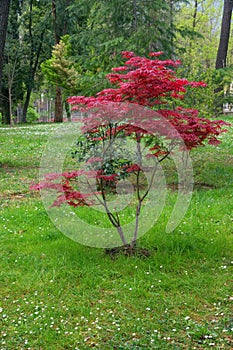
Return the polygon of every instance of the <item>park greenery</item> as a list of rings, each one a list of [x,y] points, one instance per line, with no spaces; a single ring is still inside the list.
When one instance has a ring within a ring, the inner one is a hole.
[[[231,113],[223,114],[223,104],[233,105],[232,83],[233,79],[232,60],[233,43],[230,31],[233,0],[161,0],[153,1],[125,0],[0,0],[0,234],[1,238],[0,273],[0,350],[61,350],[65,349],[82,350],[93,348],[101,350],[196,349],[233,349],[232,293],[233,255],[233,126]],[[118,245],[104,245],[86,244],[65,234],[50,214],[57,211],[65,223],[75,216],[79,218],[89,227],[97,227],[107,232],[112,227],[118,239]],[[185,209],[173,230],[167,230],[182,189],[184,195],[190,193]],[[144,222],[140,223],[143,210],[157,204],[148,192],[160,195],[163,206],[157,217],[144,215]],[[74,131],[80,129],[64,158],[64,144],[68,129]],[[122,210],[116,209],[114,201],[116,197],[121,203],[133,193],[133,201]],[[59,160],[63,160],[61,172],[44,172]],[[184,172],[180,176],[174,154],[183,154],[179,161]],[[123,226],[133,223],[134,227],[127,236]],[[160,176],[163,172],[165,192],[160,191]],[[44,193],[49,193],[49,209],[45,204]],[[53,135],[58,147],[51,149]],[[102,205],[102,213],[94,209]]]
[[[70,119],[70,112],[66,103],[67,96],[76,94],[90,96],[105,88],[107,83],[104,78],[111,68],[122,64],[121,52],[128,50],[142,56],[154,51],[163,51],[166,59],[181,60],[182,64],[179,69],[179,76],[193,81],[202,80],[209,83],[205,95],[195,95],[195,107],[207,116],[219,116],[222,112],[222,103],[227,102],[232,103],[232,96],[228,94],[232,76],[232,39],[224,32],[225,44],[225,55],[221,66],[216,66],[217,50],[222,37],[220,36],[223,1],[215,0],[204,0],[149,1],[143,2],[136,0],[78,0],[74,1],[64,0],[54,1],[36,0],[7,0],[4,4],[10,3],[4,55],[2,49],[0,59],[3,63],[3,69],[0,69],[1,87],[0,111],[2,115],[2,122],[8,124],[18,121],[27,122],[27,111],[29,107],[35,107],[42,117],[55,118],[55,121],[63,121],[63,109]],[[226,0],[224,6],[230,13],[233,0]],[[53,108],[42,106],[45,100],[53,105]],[[190,108],[193,101],[190,96]]]
[[[175,175],[173,170],[168,164],[166,171],[169,190],[164,211],[155,226],[145,235],[139,239],[140,246],[154,250],[148,258],[138,256],[128,257],[121,255],[112,259],[100,249],[85,247],[69,239],[56,229],[49,219],[38,193],[29,190],[30,183],[38,180],[38,169],[45,144],[51,132],[60,126],[56,124],[35,124],[37,125],[0,128],[1,149],[0,186],[1,220],[0,224],[1,238],[1,303],[0,307],[1,327],[1,349],[88,349],[92,347],[99,349],[192,349],[232,349],[232,274],[233,270],[232,253],[232,229],[233,129],[229,125],[227,133],[222,134],[221,143],[216,147],[209,145],[192,151],[195,185],[193,195],[189,208],[180,225],[171,233],[165,233],[166,223],[170,215],[177,196]],[[85,220],[99,221],[99,214],[90,217],[87,207],[82,207],[82,214]],[[107,226],[107,218],[102,225]]]

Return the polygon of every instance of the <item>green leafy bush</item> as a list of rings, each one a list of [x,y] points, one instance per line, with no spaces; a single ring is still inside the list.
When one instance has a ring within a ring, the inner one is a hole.
[[[34,122],[38,120],[39,119],[39,115],[36,110],[32,107],[29,107],[27,113],[27,121],[30,122]]]

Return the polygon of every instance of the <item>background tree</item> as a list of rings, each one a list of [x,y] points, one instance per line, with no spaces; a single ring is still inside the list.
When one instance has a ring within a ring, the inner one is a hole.
[[[48,2],[44,0],[12,0],[8,24],[7,49],[4,58],[4,81],[1,93],[1,109],[4,115],[4,121],[10,123],[10,112],[9,101],[14,110],[18,103],[23,103],[23,116],[21,120],[25,122],[32,91],[39,96],[42,91],[42,72],[40,67],[41,63],[51,57],[52,48],[54,44],[59,44],[62,36],[69,33],[71,45],[69,56],[79,73],[78,94],[92,95],[109,86],[109,82],[103,79],[106,73],[113,67],[122,63],[120,52],[124,50],[134,51],[142,56],[152,50],[163,51],[166,58],[181,58],[183,65],[180,69],[180,75],[195,80],[200,77],[208,82],[209,86],[206,98],[209,103],[205,103],[203,96],[195,96],[196,104],[200,100],[199,108],[209,110],[213,114],[221,113],[223,98],[217,94],[213,95],[214,90],[219,86],[223,87],[231,78],[231,70],[215,71],[216,54],[221,27],[220,22],[223,5],[219,0],[191,0],[187,1],[169,0],[148,1],[130,0],[73,0],[51,0],[48,7]],[[56,92],[54,98],[56,102],[55,115],[55,121],[62,121],[63,110],[62,105],[62,92],[65,87],[57,85]],[[229,21],[229,10],[228,15],[222,21],[224,29]],[[232,52],[232,43],[230,37],[228,47]],[[224,2],[228,7],[233,3],[229,0]],[[228,67],[232,58],[228,54]],[[9,99],[9,86],[13,97]],[[192,104],[191,100],[186,99],[186,103]],[[15,79],[11,79],[13,70]],[[220,102],[216,108],[216,101]],[[6,1],[0,3],[5,5]]]
[[[217,116],[223,113],[223,105],[225,98],[221,92],[224,85],[228,85],[231,81],[232,77],[232,73],[230,69],[216,71],[215,66],[217,50],[221,27],[219,21],[222,11],[222,3],[214,0],[207,0],[203,1],[197,0],[193,0],[186,6],[182,6],[176,19],[177,27],[178,31],[176,39],[178,56],[182,61],[182,65],[179,70],[181,75],[193,80],[200,79],[206,82],[208,86],[204,95],[199,93],[198,91],[187,93],[185,102],[186,106],[194,104],[205,116]],[[219,86],[223,87],[219,90],[217,90]]]
[[[59,44],[61,37],[68,33],[68,26],[69,22],[68,11],[68,6],[70,5],[70,1],[68,0],[64,0],[60,1],[52,0],[52,5],[53,25],[54,31],[55,45]],[[62,88],[60,85],[56,84],[55,106],[55,110],[54,121],[57,122],[62,122],[63,120],[63,107]]]
[[[145,1],[133,0],[127,1],[125,0],[79,1],[74,2],[69,8],[69,13],[76,13],[78,26],[76,32],[70,33],[71,37],[71,41],[78,65],[82,70],[81,79],[85,94],[92,94],[107,86],[107,82],[103,79],[105,75],[114,65],[121,64],[121,57],[119,53],[124,50],[128,50],[136,52],[139,54],[147,54],[152,50],[160,50],[165,52],[165,57],[170,57],[174,50],[174,45],[175,25],[172,17],[179,8],[179,4],[184,1]]]
[[[22,3],[17,0],[12,0],[10,10],[8,23],[7,36],[4,55],[4,59],[3,80],[1,92],[2,100],[1,104],[2,108],[3,116],[3,122],[6,124],[12,124],[13,113],[15,117],[15,110],[17,110],[17,104],[23,100],[23,82],[24,78],[21,70],[23,60],[22,49],[23,49],[22,40],[20,37],[20,21],[19,19],[22,14]]]
[[[5,42],[7,30],[8,18],[10,6],[10,0],[0,0],[0,87],[1,89],[2,78],[3,60],[4,56],[4,52]]]
[[[7,82],[8,98],[9,114],[5,116],[5,124],[13,124],[13,94],[12,96],[13,90],[13,86],[15,82],[16,70],[17,65],[18,61],[18,49],[16,45],[16,49],[11,51],[11,54],[15,55],[14,56],[14,61],[11,60],[10,56],[7,56],[7,62],[4,66],[4,71]]]
[[[71,47],[70,43],[70,39],[68,35],[62,37],[59,43],[54,46],[52,52],[52,57],[43,63],[41,67],[49,85],[56,86],[63,90],[63,98],[62,105],[64,101],[66,113],[69,120],[71,116],[69,105],[66,100],[70,95],[77,93],[78,89],[78,78],[79,76],[75,67],[75,63],[70,54]]]
[[[24,72],[26,73],[25,86],[26,84],[26,95],[24,101],[23,109],[22,122],[26,122],[27,110],[29,106],[31,94],[34,87],[35,79],[37,71],[41,63],[50,52],[51,48],[51,40],[47,33],[49,26],[49,18],[51,13],[48,9],[46,5],[47,2],[42,0],[42,1],[36,3],[32,0],[29,0],[28,5],[26,2],[25,7],[23,14],[23,23],[21,27],[22,39],[26,43],[24,54],[25,63],[25,68]]]
[[[217,70],[221,70],[222,72],[226,72],[228,71],[227,66],[227,56],[229,43],[231,23],[232,11],[233,5],[233,1],[231,0],[224,0],[224,4],[222,18],[221,30],[218,48],[216,59],[216,68]],[[215,89],[215,93],[218,97],[216,100],[216,104],[217,108],[221,109],[224,101],[224,87],[226,84],[222,80]],[[226,99],[225,102],[229,102],[231,103],[232,96],[229,96],[230,100]],[[230,84],[230,82],[228,82],[228,87]]]
[[[216,60],[216,69],[223,68],[227,67],[227,57],[229,41],[230,35],[231,21],[233,5],[233,0],[224,0],[223,14],[222,17],[221,31],[218,49]]]
[[[4,52],[6,36],[7,30],[8,18],[10,6],[10,0],[0,0],[0,104],[2,105],[3,100],[1,92],[2,80],[3,69],[4,57]],[[0,108],[0,111],[2,111],[2,108]]]
[[[218,37],[220,33],[219,19],[222,11],[222,6],[219,1],[209,0],[202,1],[200,0],[194,0],[189,2],[189,5],[182,5],[175,19],[177,30],[176,40],[177,50],[177,55],[182,59],[182,63],[185,68],[185,74],[199,70],[196,74],[200,74],[200,70],[213,69],[215,68],[216,53],[216,48],[218,44]]]

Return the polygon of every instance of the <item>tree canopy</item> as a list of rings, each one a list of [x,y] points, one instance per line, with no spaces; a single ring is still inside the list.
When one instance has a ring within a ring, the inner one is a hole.
[[[33,106],[32,92],[40,98],[40,93],[48,93],[56,101],[55,120],[62,120],[62,106],[69,89],[76,91],[80,94],[91,95],[109,86],[103,78],[112,67],[122,64],[121,51],[133,51],[138,55],[146,55],[151,51],[163,51],[163,58],[181,59],[183,65],[179,68],[180,76],[195,80],[199,76],[209,84],[208,107],[212,115],[220,112],[210,102],[218,99],[214,97],[217,87],[223,88],[224,84],[228,84],[232,76],[230,54],[233,48],[230,33],[230,18],[232,10],[232,0],[226,0],[222,3],[217,0],[164,1],[114,0],[79,0],[71,1],[67,0],[57,1],[14,0],[0,2],[2,18],[0,32],[0,78],[3,74],[0,110],[4,117],[3,122],[11,123],[12,116],[18,109],[20,121],[26,122],[28,106]],[[62,49],[64,35],[69,35],[69,50],[63,54]],[[221,67],[216,62],[216,68],[222,68],[225,72],[215,73],[215,61],[224,63]],[[54,60],[58,59],[58,50],[63,57],[59,66]],[[197,104],[201,98],[196,96]],[[6,33],[6,25],[8,21],[8,29]],[[67,74],[72,75],[67,80]],[[61,69],[63,65],[63,74]]]

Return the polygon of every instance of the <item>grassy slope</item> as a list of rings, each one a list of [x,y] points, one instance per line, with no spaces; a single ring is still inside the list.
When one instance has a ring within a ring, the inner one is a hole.
[[[0,314],[2,326],[0,328],[0,349],[55,349],[165,349],[231,349],[233,345],[232,291],[233,251],[233,128],[224,136],[221,146],[215,148],[208,146],[193,153],[196,187],[189,209],[180,226],[171,235],[163,232],[176,197],[171,191],[167,200],[167,206],[155,227],[140,240],[140,246],[154,247],[154,252],[150,258],[127,257],[121,256],[113,260],[100,249],[84,247],[62,235],[51,223],[38,196],[28,191],[29,184],[36,179],[42,151],[50,130],[57,126],[51,125],[39,125],[22,128],[0,129],[0,199],[1,267],[0,271],[1,297]]]

